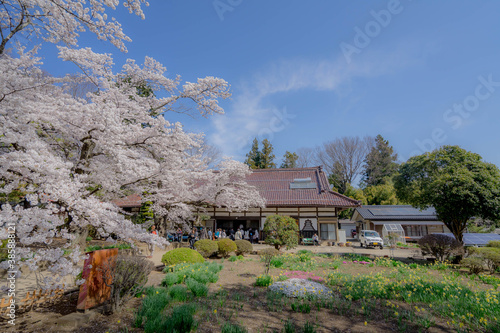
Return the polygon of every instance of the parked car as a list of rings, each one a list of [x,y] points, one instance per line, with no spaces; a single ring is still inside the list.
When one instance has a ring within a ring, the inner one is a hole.
[[[383,240],[378,233],[378,232],[371,230],[361,230],[359,236],[361,247],[370,247],[368,246],[376,247],[380,247],[380,249],[383,249],[384,245],[384,241]]]

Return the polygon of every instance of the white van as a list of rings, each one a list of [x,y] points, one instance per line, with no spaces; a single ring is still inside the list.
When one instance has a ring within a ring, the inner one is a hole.
[[[361,244],[361,247],[370,247],[368,246],[376,247],[380,247],[380,249],[383,249],[384,245],[383,239],[380,236],[377,231],[371,230],[361,230],[359,239]]]

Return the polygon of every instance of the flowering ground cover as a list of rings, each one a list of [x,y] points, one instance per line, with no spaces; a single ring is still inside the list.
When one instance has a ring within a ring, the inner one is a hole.
[[[272,265],[268,276],[264,275],[265,265],[256,254],[234,261],[216,259],[210,264],[182,264],[169,267],[163,272],[153,272],[150,277],[150,288],[131,303],[130,312],[106,321],[99,317],[101,326],[93,325],[93,332],[153,332],[156,327],[162,327],[162,332],[196,332],[488,332],[492,333],[499,332],[500,307],[499,302],[498,275],[468,275],[445,263],[427,264],[405,263],[387,258],[372,259],[358,256],[334,256],[299,253],[282,256],[279,269]],[[327,297],[317,297],[312,293],[299,297],[288,297],[279,291],[271,292],[267,286],[277,281],[284,281],[291,278],[299,278],[319,282],[331,290]],[[256,285],[257,280],[269,279],[263,286]],[[88,332],[83,326],[78,332]],[[299,267],[307,269],[289,269]]]
[[[272,261],[269,275],[264,275],[265,267],[256,256],[236,261],[223,263],[224,267],[220,274],[221,278],[205,297],[188,296],[188,304],[195,304],[196,310],[193,318],[197,323],[196,330],[200,332],[220,331],[223,327],[252,332],[345,332],[386,332],[390,331],[409,332],[499,332],[498,322],[500,318],[499,292],[496,285],[484,283],[485,277],[470,277],[455,270],[452,265],[441,263],[425,265],[412,263],[408,264],[387,258],[372,259],[358,256],[322,256],[303,252],[280,256]],[[318,297],[313,293],[300,297],[287,297],[278,287],[271,291],[266,287],[277,281],[283,281],[294,278],[316,281],[333,290],[330,297]],[[493,281],[498,277],[493,276],[489,279]]]

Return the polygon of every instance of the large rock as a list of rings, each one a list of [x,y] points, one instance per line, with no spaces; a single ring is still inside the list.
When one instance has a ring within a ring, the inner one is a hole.
[[[307,295],[314,295],[320,297],[333,297],[333,292],[329,288],[319,283],[304,279],[293,278],[285,281],[280,281],[273,284],[269,286],[269,289],[276,292],[282,293],[289,297],[304,297]]]

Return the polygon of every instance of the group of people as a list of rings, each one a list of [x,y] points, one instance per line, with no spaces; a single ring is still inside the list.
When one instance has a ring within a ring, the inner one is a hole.
[[[259,233],[258,229],[252,229],[250,228],[246,230],[238,228],[236,232],[232,228],[228,231],[224,230],[226,229],[219,228],[214,231],[213,232],[210,228],[202,229],[201,228],[200,233],[197,228],[193,228],[188,236],[188,240],[190,244],[190,247],[194,247],[195,242],[200,239],[208,239],[217,240],[225,238],[228,238],[232,240],[247,240],[252,243],[258,243],[259,239]],[[182,230],[180,236],[178,236],[179,242],[182,240]]]
[[[222,238],[228,238],[232,240],[247,240],[253,243],[257,243],[259,239],[259,234],[258,229],[252,229],[250,228],[246,230],[242,228],[238,228],[236,233],[232,227],[228,232],[224,229],[218,228],[214,233],[208,228],[208,239],[218,240]]]

